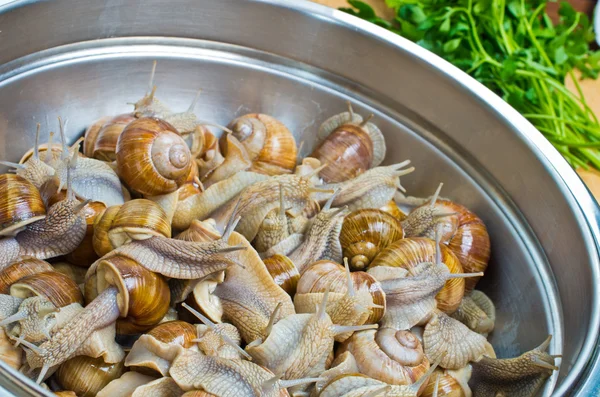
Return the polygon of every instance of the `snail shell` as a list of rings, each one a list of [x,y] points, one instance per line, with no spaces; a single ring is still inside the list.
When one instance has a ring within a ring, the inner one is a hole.
[[[0,236],[14,236],[26,226],[45,217],[46,213],[45,205],[37,188],[31,183],[25,179],[17,175],[11,174],[2,174],[0,177],[0,190],[2,193],[0,196]]]
[[[155,375],[159,374],[163,376],[167,375],[171,362],[182,349],[190,348],[195,345],[193,341],[196,337],[196,328],[192,325],[183,321],[172,321],[157,325],[146,334],[142,335],[134,344],[125,361],[125,365],[129,367],[134,367],[136,371]]]
[[[418,236],[434,238],[435,230],[441,225],[444,231],[442,239],[459,259],[464,271],[469,273],[484,272],[487,267],[490,257],[490,240],[485,224],[477,215],[465,207],[449,200],[439,199],[434,194],[432,201],[414,209],[402,223],[407,236]],[[466,281],[466,291],[471,291],[475,286],[479,278],[472,278]]]
[[[169,124],[162,120],[154,118],[141,118],[129,124],[122,132],[117,142],[116,159],[119,176],[124,180],[128,187],[142,194],[153,196],[172,192],[182,185],[189,174],[192,164],[191,153],[186,143],[176,130]]]
[[[21,368],[23,361],[23,349],[20,347],[14,345],[7,335],[3,327],[0,327],[0,360],[15,370],[19,370]]]
[[[127,125],[137,119],[131,114],[121,114],[105,122],[96,135],[93,150],[92,156],[88,156],[104,161],[111,162],[116,160],[116,150],[118,139],[120,135]],[[85,152],[85,141],[84,139],[84,154]]]
[[[167,283],[161,275],[151,272],[133,260],[123,256],[116,255],[100,261],[95,269],[95,281],[91,282],[92,277],[88,277],[88,281],[85,285],[85,291],[86,299],[93,298],[113,284],[118,290],[117,303],[121,317],[117,322],[117,334],[136,334],[149,329],[161,321],[169,309],[170,293]]]
[[[215,291],[218,285],[224,281],[224,272],[219,272],[203,279],[195,284],[191,292],[186,299],[186,303],[203,314],[212,321],[216,323],[221,323],[223,314],[223,306],[219,297],[214,294]]]
[[[436,245],[435,241],[428,238],[406,238],[397,241],[385,248],[372,262],[369,269],[373,269],[380,266],[395,267],[400,267],[413,272],[421,263],[431,263],[435,262],[436,254]],[[454,278],[447,281],[443,288],[436,296],[437,305],[439,309],[446,313],[452,313],[457,309],[464,295],[465,284],[465,280],[461,278]],[[463,273],[463,270],[458,259],[448,247],[440,244],[441,256],[441,262],[445,264],[451,273]]]
[[[298,283],[295,301],[301,298],[301,294],[318,293],[324,293],[328,288],[330,292],[330,300],[335,300],[332,296],[334,294],[344,295],[348,293],[348,285],[346,272],[343,266],[327,260],[322,260],[314,263],[303,273]],[[377,305],[382,307],[373,307],[369,308],[369,314],[363,323],[370,324],[374,324],[380,321],[384,314],[386,302],[385,295],[380,285],[374,277],[367,273],[358,271],[350,273],[354,290],[358,293],[369,293],[371,302],[370,305]],[[363,302],[364,305],[368,305],[368,302]]]
[[[111,381],[121,376],[124,371],[123,362],[111,364],[105,363],[102,358],[93,358],[85,356],[78,356],[66,361],[60,366],[56,374],[56,378],[59,384],[65,389],[71,390],[76,393],[78,397],[93,397]]]
[[[319,173],[326,183],[341,182],[353,178],[371,168],[380,165],[385,156],[386,150],[385,139],[377,126],[363,119],[360,115],[354,113],[349,103],[349,111],[333,116],[325,121],[319,129],[318,138],[321,142],[310,156],[318,159],[328,166]]]
[[[0,271],[0,294],[9,294],[11,285],[23,278],[35,274],[45,272],[50,272],[54,270],[53,266],[45,261],[34,258],[23,258],[13,263]]]
[[[125,244],[134,240],[142,240],[157,236],[171,237],[171,227],[167,215],[161,207],[154,202],[146,199],[135,199],[127,202],[121,206],[108,230],[108,237],[113,248],[117,248]]]
[[[296,292],[296,287],[300,277],[298,270],[292,261],[287,257],[283,255],[274,255],[263,260],[264,263],[269,273],[277,285],[287,292],[290,296],[294,296]]]
[[[195,391],[189,391],[183,394],[181,397],[218,397],[214,394],[203,391],[193,390]]]
[[[83,209],[83,213],[85,217],[87,227],[85,237],[78,247],[72,252],[66,256],[67,261],[75,265],[83,267],[87,267],[98,258],[93,246],[94,226],[95,221],[107,208],[105,204],[101,202],[89,202]]]
[[[273,117],[263,114],[247,114],[232,121],[228,126],[232,131],[234,136],[243,144],[246,149],[252,162],[251,170],[257,172],[269,175],[275,175],[293,172],[296,165],[297,153],[296,143],[292,134],[285,125]]]
[[[360,373],[390,384],[401,385],[413,384],[430,368],[429,362],[424,354],[422,346],[417,337],[408,331],[400,331],[390,328],[383,328],[378,330],[368,330],[354,333],[340,348],[339,353],[348,351],[355,357]]]
[[[92,244],[95,252],[100,257],[104,256],[114,249],[108,237],[108,232],[121,206],[110,206],[103,213],[94,220],[94,231],[92,240]]]
[[[468,366],[458,371],[448,370],[436,369],[430,378],[421,397],[471,397],[472,393],[468,385],[471,374],[471,368],[469,364]]]
[[[352,270],[365,270],[378,253],[392,243],[404,237],[402,226],[398,220],[384,211],[375,209],[363,209],[352,212],[345,217],[340,234],[340,241],[342,248],[344,257],[348,257],[350,266]]]
[[[107,116],[97,120],[88,127],[84,133],[83,152],[85,156],[90,158],[94,157],[94,148],[98,135],[104,124],[111,120],[111,117]]]
[[[41,296],[45,298],[57,307],[63,307],[73,303],[83,303],[83,297],[79,288],[75,281],[63,274],[53,270],[49,271],[33,274],[20,279],[10,287],[10,294],[15,297],[24,298],[35,296]]]
[[[393,199],[381,207],[379,209],[391,215],[396,219],[400,221],[403,221],[407,216],[398,206],[396,202]]]

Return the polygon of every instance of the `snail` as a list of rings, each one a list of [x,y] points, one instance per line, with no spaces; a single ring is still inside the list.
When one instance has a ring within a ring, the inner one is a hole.
[[[139,193],[151,196],[173,192],[184,183],[192,165],[191,153],[186,143],[174,127],[161,119],[144,117],[130,123],[123,131],[119,137],[116,150],[116,158],[118,173],[130,189]]]
[[[404,237],[404,233],[400,223],[397,219],[381,210],[373,209],[363,209],[352,212],[345,217],[340,234],[340,243],[342,247],[344,256],[349,258],[350,264],[352,270],[365,270],[378,253],[392,243]]]
[[[264,259],[263,262],[274,281],[278,285],[292,297],[296,294],[296,289],[300,276],[296,267],[292,261],[287,257],[283,255],[275,255]]]
[[[190,279],[199,279],[216,272],[224,270],[230,266],[240,266],[240,264],[231,258],[237,252],[246,248],[239,246],[229,246],[226,242],[235,226],[238,220],[230,219],[222,238],[214,242],[198,243],[155,236],[142,240],[135,240],[113,250],[97,261],[90,268],[87,274],[92,274],[100,261],[108,259],[114,256],[125,257],[141,264],[150,271],[159,273],[169,278]]]
[[[438,198],[442,185],[441,183],[429,202],[414,209],[402,223],[407,236],[422,236],[432,238],[435,231],[440,226],[443,230],[442,242],[447,245],[459,259],[465,272],[484,272],[487,267],[490,256],[490,240],[485,224],[478,216],[463,206],[448,200]],[[466,280],[466,292],[471,291],[476,285],[478,278]]]
[[[368,330],[354,333],[338,350],[338,354],[345,352],[351,353],[356,360],[359,372],[373,378],[389,384],[402,385],[412,384],[421,378],[429,368],[430,364],[424,353],[422,345],[416,336],[409,331],[390,328],[381,328],[376,330]]]
[[[249,361],[243,360],[230,360],[212,356],[206,356],[190,350],[180,353],[171,366],[170,375],[183,391],[200,390],[222,397],[247,397],[259,395],[263,397],[271,397],[290,396],[283,389],[294,386],[314,383],[321,378],[307,378],[291,380],[282,380],[279,376],[275,376],[271,371]]]
[[[228,269],[225,281],[216,286],[214,293],[220,300],[224,314],[223,319],[229,321],[238,328],[243,340],[247,343],[251,342],[263,336],[264,331],[268,325],[272,314],[280,302],[281,306],[276,320],[286,317],[294,313],[294,307],[290,296],[274,282],[258,254],[246,239],[237,232],[233,232],[228,239],[228,243],[235,246],[239,245],[246,248],[238,254],[238,261],[246,267],[235,266]]]
[[[85,356],[78,356],[66,361],[61,365],[56,373],[56,379],[62,388],[72,391],[81,397],[93,397],[111,381],[121,376],[124,371],[123,363],[106,364],[102,358],[93,358]]]
[[[329,165],[318,174],[327,183],[341,182],[356,177],[370,168],[379,166],[385,157],[386,151],[385,140],[380,130],[370,120],[373,115],[364,120],[360,115],[355,114],[350,103],[348,103],[349,111],[334,116],[325,121],[319,129],[317,137],[320,142],[309,156]]]
[[[188,349],[195,346],[193,341],[196,337],[196,328],[191,324],[181,321],[171,321],[157,325],[145,334],[142,335],[133,345],[124,363],[128,367],[134,369],[139,372],[147,373],[153,375],[167,376],[171,363],[178,354],[184,349]]]
[[[464,296],[457,310],[450,316],[457,320],[458,320],[467,326],[472,330],[485,336],[494,329],[495,321],[495,307],[491,299],[482,292],[477,290],[473,290],[468,294]]]
[[[10,287],[21,279],[28,276],[44,272],[50,272],[54,271],[54,267],[45,261],[34,258],[27,257],[21,258],[15,261],[0,271],[0,294],[10,294]]]
[[[96,268],[88,270],[87,279],[92,281],[85,284],[85,292],[87,299],[97,296],[107,289],[115,286],[118,290],[118,298],[116,302],[121,318],[117,322],[117,333],[122,334],[136,334],[147,330],[159,322],[165,315],[169,307],[170,293],[167,282],[159,275],[148,270],[137,262],[123,256],[116,255],[100,260]]]
[[[472,397],[472,392],[468,384],[472,370],[471,365],[468,365],[460,370],[442,370],[438,367],[429,379],[429,381],[423,391],[422,397],[446,397]]]
[[[51,206],[45,218],[29,224],[19,233],[14,237],[10,237],[0,240],[0,271],[20,257],[29,256],[41,259],[46,259],[70,253],[79,245],[85,236],[86,230],[86,223],[83,211],[87,203],[81,203],[76,200],[69,182],[67,199]]]
[[[410,164],[410,159],[400,163],[388,166],[381,166],[373,168],[363,173],[352,179],[343,182],[323,185],[322,188],[327,189],[340,189],[331,205],[337,207],[348,206],[350,211],[366,208],[380,208],[387,204],[393,198],[396,191],[401,188],[399,177],[412,173],[415,167],[406,168],[402,168]]]
[[[163,117],[172,113],[170,109],[155,97],[156,90],[156,86],[154,86],[154,79],[156,70],[157,62],[154,60],[150,76],[148,88],[145,95],[134,104],[134,114],[136,118],[151,117]]]
[[[401,267],[415,274],[414,269],[422,263],[431,263],[437,260],[439,251],[439,263],[443,263],[451,273],[462,273],[463,270],[458,259],[451,250],[444,245],[437,244],[432,240],[428,238],[407,238],[396,241],[381,251],[371,263],[369,271],[379,272],[376,267]],[[447,313],[452,313],[458,308],[464,296],[465,280],[461,278],[449,279],[440,292],[436,295],[437,307],[441,310]]]
[[[269,175],[288,174],[293,172],[296,165],[297,151],[296,144],[293,135],[285,125],[278,120],[270,116],[263,114],[247,114],[233,120],[228,126],[232,131],[233,136],[239,140],[245,148],[252,163],[250,170]]]
[[[467,327],[458,321],[441,312],[436,312],[428,322],[424,329],[423,338],[423,343],[427,357],[431,361],[441,359],[440,365],[444,368],[451,369],[459,369],[465,367],[469,362],[477,360],[483,355],[493,355],[493,351],[490,346],[485,337],[472,331]]]
[[[531,397],[536,395],[546,379],[559,369],[555,364],[555,359],[561,356],[551,356],[546,352],[552,338],[551,334],[541,345],[527,352],[516,358],[506,359],[498,359],[484,356],[478,361],[472,363],[472,375],[469,384],[475,396],[490,396],[507,395],[519,397]]]
[[[127,125],[136,119],[134,115],[128,113],[122,114],[105,121],[96,133],[94,128],[95,124],[90,127],[84,136],[84,153],[86,157],[93,158],[104,161],[111,162],[116,160],[116,147],[119,136]]]
[[[334,323],[340,325],[357,325],[377,323],[383,315],[385,308],[385,295],[375,279],[365,272],[350,272],[347,259],[345,258],[345,267],[329,261],[318,261],[311,265],[302,275],[298,283],[298,287],[294,302],[297,313],[311,313],[315,311],[315,307],[322,299],[324,293],[329,290],[329,298],[326,312]],[[349,338],[351,334],[341,334],[336,336],[336,341],[341,342]]]
[[[272,322],[269,332],[247,345],[246,351],[253,357],[253,361],[265,367],[278,374],[282,374],[283,379],[297,379],[318,376],[326,369],[333,349],[334,339],[336,335],[345,333],[377,328],[377,324],[369,324],[353,326],[334,325],[326,312],[327,302],[329,291],[325,291],[317,313],[307,314],[292,314],[276,322]]]
[[[378,259],[389,250],[393,250],[393,244],[381,253],[372,264],[368,272],[380,282],[382,288],[386,294],[387,309],[382,321],[383,326],[402,330],[410,328],[428,319],[432,315],[438,304],[436,300],[439,292],[443,290],[449,280],[480,276],[482,273],[451,273],[449,269],[442,261],[443,246],[439,243],[440,234],[438,232],[436,243],[429,240],[418,240],[426,245],[435,244],[435,258],[428,257],[427,259],[417,261],[418,265],[414,267],[410,266],[406,270],[388,266],[379,266]],[[394,244],[402,243],[409,239],[403,239]],[[413,273],[409,277],[406,276],[409,270]]]
[[[108,116],[104,116],[90,124],[84,133],[84,138],[82,151],[85,157],[94,158],[94,153],[95,145],[99,132],[108,121],[112,118]]]
[[[100,254],[104,255],[110,251],[134,240],[143,240],[156,236],[171,237],[171,228],[166,214],[160,206],[150,200],[142,199],[135,199],[125,203],[116,210],[112,207],[103,213],[100,219],[95,222],[94,229],[94,237]]]
[[[69,277],[53,270],[24,276],[11,284],[10,289],[10,295],[24,299],[33,296],[39,296],[43,297],[57,307],[63,307],[73,303],[83,304],[83,297],[79,288],[75,281]],[[14,264],[5,269],[11,271]],[[32,261],[25,261],[26,265]]]
[[[332,203],[335,199],[336,193],[333,194],[313,221],[304,240],[300,245],[289,257],[296,266],[301,275],[309,265],[319,260],[327,259],[336,262],[341,262],[342,256],[342,248],[339,241],[340,232],[342,227],[343,217],[348,213],[347,208],[331,208]]]
[[[20,176],[12,174],[0,174],[0,190],[2,193],[0,196],[0,236],[15,236],[28,225],[34,222],[44,219],[46,215],[46,209],[39,191],[32,183]]]
[[[420,393],[431,375],[437,367],[439,363],[434,363],[416,382],[408,385],[390,385],[386,383],[361,374],[345,374],[338,377],[331,381],[322,391],[319,397],[372,397],[380,395],[392,397],[417,397]]]
[[[3,319],[0,323],[10,338],[17,340],[16,346],[23,342],[40,343],[50,338],[50,332],[54,325],[54,313],[57,312],[57,307],[45,298],[40,296],[23,299],[16,313]]]
[[[55,171],[51,164],[52,164],[51,157],[48,157],[47,161],[41,158],[39,141],[40,137],[40,125],[38,122],[35,138],[34,147],[29,157],[24,156],[22,160],[18,163],[14,163],[5,161],[0,161],[0,164],[8,166],[16,169],[16,175],[30,182],[38,189],[50,178],[55,174]],[[52,141],[53,133],[50,133],[50,140],[47,147],[52,147]],[[27,194],[24,191],[23,194]]]

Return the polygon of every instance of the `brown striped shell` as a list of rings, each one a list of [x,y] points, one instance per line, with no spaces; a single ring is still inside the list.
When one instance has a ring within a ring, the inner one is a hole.
[[[173,126],[163,120],[155,118],[140,118],[127,126],[121,134],[118,140],[116,152],[116,157],[118,173],[129,188],[139,193],[152,196],[173,192],[184,183],[189,174],[192,163],[192,156],[186,143]]]
[[[92,158],[94,154],[94,148],[95,144],[98,134],[106,122],[107,122],[111,119],[108,115],[97,120],[89,126],[86,130],[84,134],[83,150],[83,154],[87,157]]]
[[[32,183],[17,175],[11,174],[0,174],[0,236],[14,236],[26,226],[38,220],[45,218],[46,214],[46,209],[41,196],[38,190]]]
[[[11,285],[23,278],[34,274],[53,271],[54,269],[50,264],[45,261],[34,258],[22,258],[11,264],[0,271],[0,294],[9,294]]]
[[[322,260],[314,263],[303,273],[297,285],[297,291],[295,300],[300,299],[299,295],[314,293],[323,293],[329,289],[331,296],[330,301],[333,300],[333,294],[345,295],[348,291],[348,285],[346,273],[344,267],[337,263],[327,260]],[[365,322],[367,324],[375,324],[383,317],[385,310],[386,303],[385,294],[377,280],[368,273],[359,271],[350,273],[354,288],[357,293],[363,292],[367,292],[371,295],[372,303],[383,307],[373,307],[369,309],[369,315]]]
[[[487,267],[490,257],[490,241],[486,226],[477,215],[465,207],[449,200],[441,199],[434,200],[434,204],[428,203],[414,209],[403,222],[405,230],[407,236],[417,236],[434,238],[435,230],[441,225],[445,231],[441,241],[446,244],[458,258],[465,272],[473,273],[484,272]],[[479,278],[466,279],[466,291],[471,291],[475,286]]]
[[[116,116],[105,122],[96,135],[93,151],[93,157],[100,160],[111,162],[116,160],[116,150],[118,139],[120,135],[127,125],[136,119],[132,114],[129,113]]]
[[[319,129],[318,138],[320,142],[310,155],[327,165],[319,174],[326,183],[342,182],[351,179],[380,164],[384,159],[386,150],[385,141],[381,131],[374,124],[369,122],[370,117],[365,120],[359,115],[354,113],[349,103],[349,111],[333,116],[324,122]]]
[[[269,273],[277,285],[278,285],[287,292],[291,297],[296,293],[296,287],[300,277],[298,270],[291,260],[286,256],[277,254],[264,259],[263,261]]]
[[[286,126],[278,120],[268,115],[252,113],[244,115],[232,121],[228,126],[232,131],[234,136],[244,145],[252,163],[251,171],[258,172],[269,175],[275,175],[293,172],[296,165],[297,153],[296,143],[292,134]]]
[[[185,348],[189,348],[194,345],[193,339],[197,338],[196,327],[191,324],[184,321],[175,320],[163,323],[157,325],[145,334],[152,336],[163,343],[180,345]]]
[[[147,330],[160,322],[169,309],[170,295],[168,284],[161,275],[148,270],[133,260],[122,256],[117,255],[101,261],[95,269],[95,275],[89,277],[85,285],[85,292],[86,300],[94,299],[96,295],[112,285],[118,288],[117,303],[122,317],[117,322],[117,334],[136,334]]]
[[[396,267],[404,268],[410,272],[417,268],[420,263],[435,263],[436,247],[435,241],[428,238],[415,237],[402,239],[397,241],[386,248],[374,259],[369,268],[372,269],[379,266]],[[447,281],[441,291],[436,295],[437,307],[441,310],[447,313],[452,313],[458,308],[465,292],[465,279],[459,278],[454,278]],[[447,266],[451,273],[463,273],[462,267],[458,259],[448,247],[441,245],[441,261]]]
[[[111,381],[120,377],[124,371],[124,367],[122,362],[111,364],[105,363],[102,357],[98,358],[93,358],[85,356],[78,356],[68,360],[59,367],[56,375],[56,379],[63,388],[75,392],[78,397],[93,397]]]
[[[349,259],[350,268],[353,270],[365,270],[379,252],[394,242],[404,237],[404,233],[400,221],[384,211],[376,209],[362,209],[353,212],[345,217],[340,234],[340,241],[343,251],[343,255]]]
[[[145,199],[136,199],[127,202],[121,206],[108,230],[108,238],[114,248],[117,248],[133,240],[143,240],[155,236],[171,237],[171,227],[167,215],[159,205],[152,201]]]
[[[63,274],[53,270],[34,274],[20,279],[18,282],[13,284],[10,288],[10,294],[15,297],[24,298],[32,296],[41,296],[45,298],[57,307],[64,307],[72,303],[76,303],[83,304],[83,297],[79,288],[75,281]]]
[[[418,380],[429,368],[430,364],[423,352],[423,348],[417,337],[408,331],[398,331],[387,327],[380,330],[369,330],[357,332],[340,347],[338,354],[347,351],[353,354],[359,369],[361,373],[390,384],[399,385],[411,384]]]

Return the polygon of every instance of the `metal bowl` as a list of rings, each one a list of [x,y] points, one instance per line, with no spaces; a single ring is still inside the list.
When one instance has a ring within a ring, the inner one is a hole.
[[[131,110],[129,103],[141,97],[146,90],[152,60],[158,60],[157,76],[158,96],[177,109],[186,109],[199,87],[203,90],[197,112],[199,117],[223,124],[246,112],[262,112],[278,117],[294,131],[298,140],[304,140],[307,154],[318,126],[327,117],[344,109],[350,99],[358,112],[374,114],[388,141],[387,164],[410,158],[418,170],[401,181],[412,195],[430,195],[440,181],[445,183],[443,194],[475,210],[488,225],[492,243],[492,262],[480,286],[497,303],[498,323],[491,340],[500,357],[514,356],[539,344],[549,334],[554,335],[550,351],[563,355],[561,369],[547,382],[542,395],[598,395],[598,337],[599,315],[598,208],[577,175],[535,128],[493,93],[451,65],[409,41],[335,10],[301,1],[267,0],[109,0],[16,1],[0,9],[0,158],[13,161],[33,144],[35,124],[41,122],[44,130],[55,129],[58,114],[69,119],[69,137],[72,142],[96,118]],[[49,395],[0,363],[0,384],[17,395]]]

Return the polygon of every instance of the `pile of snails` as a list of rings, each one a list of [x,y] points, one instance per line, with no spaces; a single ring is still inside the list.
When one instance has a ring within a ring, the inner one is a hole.
[[[466,207],[440,196],[442,184],[430,198],[407,197],[399,179],[415,170],[406,162],[382,167],[386,152],[384,136],[369,116],[364,118],[351,108],[326,120],[318,129],[315,149],[303,157],[291,131],[276,118],[263,114],[245,114],[224,126],[199,120],[194,113],[195,100],[187,111],[176,113],[156,98],[153,69],[150,87],[131,113],[96,120],[73,146],[66,143],[65,124],[59,119],[60,139],[51,131],[43,144],[39,125],[34,146],[18,163],[1,162],[14,169],[0,178],[0,360],[60,396],[205,396],[403,397],[408,396],[534,396],[558,367],[548,351],[550,340],[516,358],[498,358],[486,337],[495,329],[495,304],[475,287],[490,259],[490,241],[484,222]]]

